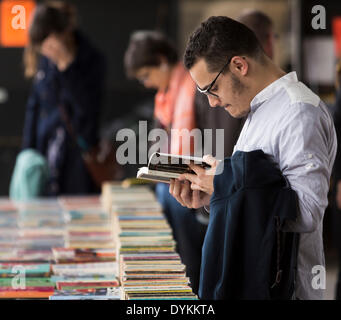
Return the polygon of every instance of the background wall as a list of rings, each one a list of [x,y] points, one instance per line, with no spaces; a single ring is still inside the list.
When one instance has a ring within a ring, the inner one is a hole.
[[[180,5],[179,30],[178,38],[180,47],[183,51],[190,34],[200,23],[210,17],[219,15],[228,16],[235,19],[246,9],[258,9],[269,15],[273,20],[275,32],[280,35],[280,39],[275,43],[275,62],[284,67],[290,60],[290,53],[288,43],[290,40],[289,36],[290,16],[290,0],[213,0],[209,1],[201,0],[183,0],[178,4]]]

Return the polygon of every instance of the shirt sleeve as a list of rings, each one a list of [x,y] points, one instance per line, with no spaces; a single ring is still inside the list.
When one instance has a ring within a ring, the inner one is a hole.
[[[283,120],[284,125],[278,136],[278,152],[280,167],[281,170],[288,180],[292,189],[297,193],[299,204],[299,210],[297,220],[294,222],[288,220],[283,229],[287,231],[303,233],[309,233],[315,231],[322,222],[325,210],[328,204],[328,195],[331,171],[335,157],[336,149],[336,140],[335,131],[332,119],[327,110],[320,106],[316,107],[312,105],[303,103],[296,103],[291,106],[290,111]]]

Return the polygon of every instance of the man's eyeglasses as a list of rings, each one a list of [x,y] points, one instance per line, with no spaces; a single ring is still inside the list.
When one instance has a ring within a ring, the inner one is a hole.
[[[201,93],[208,95],[215,96],[213,97],[219,98],[219,96],[215,94],[210,91],[212,89],[220,75],[230,63],[232,59],[233,58],[230,58],[223,67],[215,78],[206,88],[207,89],[201,89],[201,88],[197,86],[197,90]]]

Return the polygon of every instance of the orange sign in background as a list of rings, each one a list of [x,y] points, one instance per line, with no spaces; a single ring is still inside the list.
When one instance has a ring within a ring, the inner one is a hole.
[[[33,11],[35,7],[35,1],[31,0],[0,0],[0,45],[4,47],[23,47],[27,45],[28,39],[28,30],[30,18]]]

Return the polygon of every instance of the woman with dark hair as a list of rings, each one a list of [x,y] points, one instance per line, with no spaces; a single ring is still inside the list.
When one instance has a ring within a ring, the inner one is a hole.
[[[29,78],[34,77],[33,88],[27,104],[23,141],[23,149],[37,149],[48,161],[49,174],[46,195],[71,194],[84,194],[96,191],[95,185],[82,159],[82,153],[87,151],[97,143],[98,120],[100,109],[105,68],[104,58],[90,43],[78,29],[76,21],[76,9],[71,5],[57,0],[37,5],[29,30],[29,44],[24,51],[25,75]]]
[[[186,128],[189,132],[196,127],[195,118],[195,100],[196,86],[183,65],[178,59],[178,55],[171,42],[161,33],[154,31],[139,31],[132,34],[124,59],[126,71],[129,77],[138,79],[146,88],[152,88],[158,90],[155,99],[154,116],[157,127],[166,130],[168,134],[168,145],[161,147],[161,151],[176,154],[190,154],[194,152],[192,140],[187,144],[180,138],[185,136],[180,131]],[[206,224],[199,221],[200,213],[183,207],[172,198],[169,193],[169,188],[167,184],[159,183],[156,188],[157,197],[163,207],[164,212],[172,228],[174,237],[177,242],[177,249],[185,265],[194,292],[198,291],[202,245],[206,230]]]
[[[157,123],[157,127],[163,128],[169,132],[173,129],[172,135],[169,136],[170,140],[169,146],[165,146],[164,151],[173,153],[186,155],[193,153],[193,145],[185,145],[182,141],[179,131],[186,128],[190,131],[195,128],[195,112],[194,107],[196,87],[188,72],[184,68],[182,63],[178,61],[178,55],[172,43],[161,33],[154,31],[139,31],[132,34],[128,48],[125,54],[125,65],[126,71],[129,77],[138,79],[146,88],[156,89],[154,116]]]

